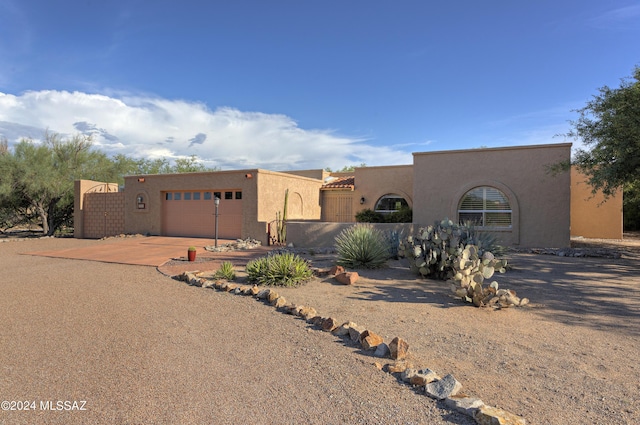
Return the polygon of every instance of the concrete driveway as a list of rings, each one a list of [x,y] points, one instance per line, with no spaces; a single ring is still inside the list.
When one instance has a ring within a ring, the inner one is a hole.
[[[127,238],[114,238],[100,241],[95,245],[45,251],[37,251],[27,252],[23,254],[50,257],[96,261],[100,262],[152,266],[157,267],[174,258],[186,257],[188,248],[194,245],[197,249],[197,255],[205,255],[209,252],[203,247],[214,245],[215,239],[153,236],[147,237],[140,236]],[[218,239],[218,245],[233,242],[232,240]]]

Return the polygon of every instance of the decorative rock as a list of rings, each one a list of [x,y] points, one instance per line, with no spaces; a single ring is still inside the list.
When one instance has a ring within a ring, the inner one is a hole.
[[[260,299],[266,299],[270,293],[272,291],[268,288],[267,288],[259,291],[256,295],[257,298]]]
[[[223,286],[224,281],[217,280],[214,284],[215,289],[220,290],[222,289],[222,284]]]
[[[329,271],[328,274],[336,276],[336,275],[340,274],[345,273],[345,270],[343,266],[335,265],[337,266],[333,266]]]
[[[355,283],[359,277],[358,273],[356,272],[344,272],[346,273],[337,274],[335,277],[338,282],[345,285],[351,285],[355,284]]]
[[[389,347],[386,343],[383,342],[377,346],[373,356],[383,358],[389,356],[390,352]]]
[[[230,292],[235,291],[238,287],[239,289],[239,285],[234,283],[227,283],[225,290],[228,292]]]
[[[398,360],[404,359],[408,355],[409,345],[404,339],[397,337],[390,342],[389,346],[391,354],[391,358]]]
[[[278,297],[279,299],[279,294],[276,292],[272,290],[271,290],[267,296],[266,300],[271,304],[273,305],[273,304]]]
[[[256,296],[260,291],[259,287],[257,285],[253,285],[250,289],[250,294]]]
[[[319,316],[311,317],[313,318],[307,320],[307,321],[315,326],[321,327],[322,324],[324,320],[325,319],[320,316],[318,315]]]
[[[324,319],[321,325],[323,331],[330,332],[337,328],[338,327],[338,323],[336,319],[330,317],[325,319]]]
[[[287,302],[285,298],[281,296],[270,303],[276,308],[282,308],[286,306],[287,304]]]
[[[383,342],[383,338],[369,330],[366,330],[360,334],[360,343],[363,349],[366,350],[374,349]]]
[[[387,367],[387,372],[392,373],[401,373],[408,369],[409,367],[408,363],[407,363],[403,361],[402,362],[398,362],[394,364],[389,364]]]
[[[351,340],[355,343],[360,341],[360,337],[362,332],[360,328],[356,326],[351,326],[349,329],[349,335]]]
[[[462,384],[455,379],[450,373],[440,380],[430,383],[425,386],[425,390],[428,395],[439,400],[443,400],[456,394],[457,394],[462,387]]]
[[[309,320],[314,317],[318,315],[315,309],[311,307],[303,306],[302,306],[299,311],[299,316],[305,319],[305,320]]]
[[[243,285],[239,288],[240,290],[240,292],[244,295],[251,295],[251,289],[252,287],[248,285]]]
[[[214,282],[209,280],[202,284],[202,286],[203,288],[212,289],[214,288]]]
[[[473,418],[478,409],[486,405],[480,399],[471,397],[461,396],[453,396],[445,399],[445,405],[451,409],[464,414]]]
[[[418,371],[416,369],[410,368],[405,368],[401,373],[401,377],[402,381],[406,382],[410,382],[412,378],[413,378],[418,375]]]
[[[485,405],[479,408],[475,413],[473,417],[479,425],[526,425],[526,419],[498,408]]]
[[[441,379],[440,376],[433,371],[427,368],[420,370],[418,372],[419,375],[424,377],[426,383],[430,383]]]
[[[349,329],[352,327],[356,327],[357,325],[353,322],[346,322],[341,325],[332,331],[333,334],[337,336],[345,336],[349,335]],[[359,334],[358,337],[359,339]]]

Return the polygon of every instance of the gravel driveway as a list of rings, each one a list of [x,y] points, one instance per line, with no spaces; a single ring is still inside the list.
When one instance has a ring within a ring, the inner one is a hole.
[[[153,267],[114,264],[19,255],[23,252],[96,245],[101,241],[62,239],[42,239],[0,243],[0,324],[0,400],[30,411],[0,411],[0,424],[72,424],[91,423],[134,424],[380,424],[471,424],[471,419],[441,408],[436,402],[398,383],[395,377],[372,366],[374,360],[339,342],[332,335],[310,328],[306,323],[249,298],[191,287],[159,274]]]

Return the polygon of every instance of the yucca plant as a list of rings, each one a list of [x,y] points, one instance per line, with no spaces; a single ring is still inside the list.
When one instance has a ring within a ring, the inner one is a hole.
[[[336,248],[338,256],[337,264],[351,268],[376,268],[383,267],[389,258],[389,253],[388,244],[383,233],[368,224],[357,224],[343,230],[335,239]]]
[[[278,253],[256,259],[249,262],[246,267],[249,282],[266,285],[295,286],[308,281],[314,275],[309,266],[308,262],[302,258],[292,253]]]
[[[219,269],[215,272],[214,277],[218,279],[223,279],[231,281],[235,279],[236,276],[233,264],[228,261],[224,261],[221,265]]]

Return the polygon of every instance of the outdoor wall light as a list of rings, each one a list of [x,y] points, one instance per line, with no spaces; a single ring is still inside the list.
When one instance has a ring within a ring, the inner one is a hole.
[[[361,205],[365,203],[365,198],[363,197],[360,198],[360,203]]]

